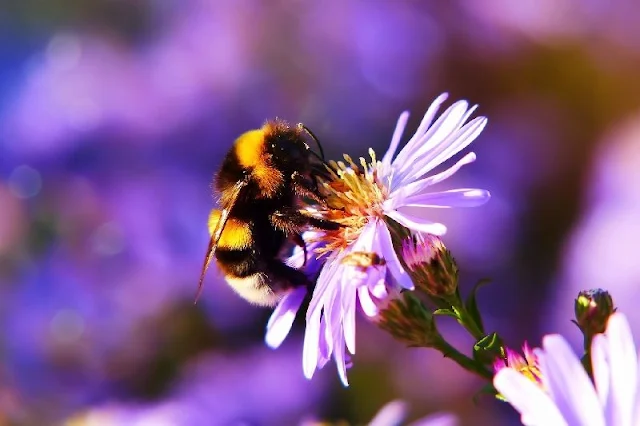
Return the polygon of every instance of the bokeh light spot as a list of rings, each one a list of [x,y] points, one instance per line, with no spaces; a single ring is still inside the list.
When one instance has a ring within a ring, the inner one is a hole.
[[[114,222],[107,222],[98,227],[94,232],[91,239],[92,241],[92,249],[94,253],[103,256],[112,256],[121,252],[125,245],[123,233],[119,225]]]
[[[22,165],[15,168],[10,174],[8,183],[11,191],[16,197],[23,199],[34,197],[40,192],[42,185],[42,181],[40,173],[35,169],[26,165]]]
[[[78,64],[81,57],[82,51],[80,42],[78,38],[69,34],[56,34],[50,41],[46,49],[46,57],[50,64],[56,69],[61,71],[73,69]]]
[[[53,317],[50,324],[51,333],[57,341],[65,343],[70,343],[79,339],[82,335],[85,328],[84,320],[75,310],[59,310]]]

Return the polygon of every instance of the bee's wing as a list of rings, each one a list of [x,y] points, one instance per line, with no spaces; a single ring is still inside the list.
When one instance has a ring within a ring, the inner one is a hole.
[[[204,278],[210,263],[215,253],[218,244],[232,208],[235,204],[244,187],[248,184],[248,179],[244,179],[237,182],[232,188],[225,192],[223,200],[224,205],[220,213],[220,217],[211,232],[211,236],[205,257],[198,285],[195,301],[197,303],[203,288],[203,284]]]

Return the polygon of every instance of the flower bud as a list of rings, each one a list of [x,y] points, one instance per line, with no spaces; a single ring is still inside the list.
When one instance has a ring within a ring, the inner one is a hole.
[[[581,330],[587,339],[591,339],[594,335],[604,333],[608,319],[615,311],[613,301],[610,295],[607,291],[600,289],[593,289],[591,290],[581,291],[575,301],[575,314],[576,318],[575,322]]]
[[[458,284],[458,269],[455,261],[450,252],[444,245],[441,239],[431,234],[417,234],[402,240],[402,253],[403,259],[417,288],[434,297],[445,298],[452,295],[456,292]]]
[[[417,298],[410,292],[405,292],[395,295],[390,295],[379,308],[379,312],[375,320],[378,326],[389,333],[398,340],[405,343],[409,346],[416,347],[429,347],[438,348],[442,338],[436,328],[435,322],[432,313],[425,308],[418,298]]]

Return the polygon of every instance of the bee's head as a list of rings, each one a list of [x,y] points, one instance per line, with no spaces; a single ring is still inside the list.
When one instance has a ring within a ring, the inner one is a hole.
[[[291,127],[285,122],[277,120],[267,122],[263,128],[265,133],[264,139],[266,155],[270,155],[275,167],[287,170],[297,170],[303,172],[310,172],[312,168],[312,157],[317,156],[309,147],[305,141],[304,130],[301,126]]]

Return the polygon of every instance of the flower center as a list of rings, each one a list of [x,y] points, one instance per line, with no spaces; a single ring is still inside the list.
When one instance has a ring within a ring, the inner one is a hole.
[[[526,344],[523,348],[524,357],[511,349],[506,348],[506,359],[497,360],[494,366],[495,373],[496,372],[503,368],[509,367],[519,372],[544,390],[546,391],[542,381],[542,376],[537,357],[529,347]]]
[[[378,180],[377,171],[378,162],[373,150],[369,149],[371,161],[367,162],[364,158],[360,158],[360,165],[356,164],[348,155],[344,155],[345,162],[339,161],[330,161],[327,168],[330,176],[329,180],[322,182],[321,191],[326,201],[326,206],[319,207],[319,213],[324,218],[340,224],[341,228],[335,231],[326,231],[321,239],[326,245],[316,251],[321,255],[325,253],[343,249],[357,239],[365,225],[373,218],[383,218],[382,204],[388,196],[388,189]]]

